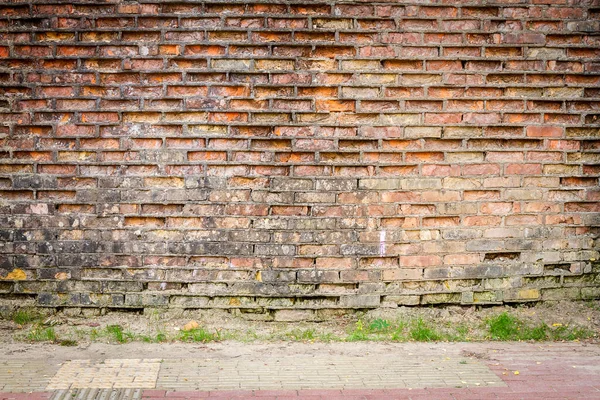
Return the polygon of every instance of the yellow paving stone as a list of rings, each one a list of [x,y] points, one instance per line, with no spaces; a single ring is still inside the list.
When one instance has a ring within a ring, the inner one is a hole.
[[[89,388],[107,389],[112,388],[154,388],[160,367],[160,360],[154,359],[143,360],[141,359],[107,359],[103,361],[83,360],[74,360],[68,361],[62,366],[51,380],[45,390]]]

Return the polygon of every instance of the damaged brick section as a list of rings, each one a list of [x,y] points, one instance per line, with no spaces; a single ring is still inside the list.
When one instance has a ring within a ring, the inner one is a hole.
[[[60,2],[37,0],[0,5],[0,304],[82,309],[232,309],[254,318],[286,320],[326,318],[343,310],[435,304],[490,304],[599,297],[600,152],[600,10],[594,1],[556,0],[475,2],[406,1],[230,2]]]

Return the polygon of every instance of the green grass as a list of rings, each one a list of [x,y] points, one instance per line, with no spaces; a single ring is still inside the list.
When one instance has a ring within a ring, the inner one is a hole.
[[[136,339],[136,335],[132,333],[127,331],[123,331],[123,328],[119,325],[108,325],[105,329],[107,336],[111,339],[119,343],[125,343]]]
[[[330,342],[340,342],[344,340],[331,332],[327,332],[325,333],[320,333],[318,336],[318,341],[327,343]]]
[[[376,318],[367,323],[360,319],[355,323],[354,328],[349,334],[346,339],[348,341],[361,341],[389,339],[391,334],[393,336],[394,330],[397,330],[400,325],[396,324],[396,325],[389,321],[381,318]]]
[[[14,321],[20,325],[30,324],[23,333],[14,335],[18,339],[36,342],[49,342],[66,346],[73,346],[86,341],[100,341],[120,344],[135,341],[151,343],[160,343],[172,341],[195,342],[210,342],[226,340],[234,340],[244,342],[281,340],[308,342],[321,342],[344,341],[350,342],[367,341],[423,342],[442,341],[452,342],[489,340],[504,341],[571,341],[598,338],[598,332],[575,325],[561,324],[532,323],[528,320],[522,320],[508,310],[477,322],[454,323],[449,319],[438,319],[423,317],[408,319],[361,318],[347,325],[346,333],[339,334],[339,328],[327,325],[306,324],[275,326],[259,333],[251,329],[233,330],[210,329],[202,327],[189,331],[172,332],[164,325],[158,325],[143,333],[128,332],[122,325],[111,325],[93,328],[61,326],[53,327],[41,323],[40,314],[24,309],[7,315]]]
[[[205,329],[201,327],[187,331],[182,331],[179,336],[179,339],[186,342],[203,342],[203,343],[222,340],[219,332],[212,333]]]
[[[391,331],[391,335],[390,339],[393,341],[404,342],[408,340],[405,331],[407,327],[406,323],[403,321],[399,321],[393,326],[393,330]]]
[[[529,340],[540,341],[548,340],[549,336],[548,327],[546,324],[543,323],[539,325],[531,328],[527,327],[526,329],[528,337],[529,335]]]
[[[78,342],[76,340],[68,339],[63,339],[58,341],[57,343],[61,346],[68,346],[66,347],[77,346],[78,344]]]
[[[370,332],[385,332],[389,331],[391,327],[391,323],[388,320],[377,318],[370,323],[368,327]]]
[[[517,318],[505,312],[487,320],[488,331],[492,339],[497,340],[516,340],[519,336],[522,324],[520,322]]]
[[[142,342],[149,343],[160,343],[169,342],[168,338],[166,334],[162,332],[160,332],[153,336],[145,335],[134,335],[134,340],[141,340]]]
[[[447,335],[449,341],[458,342],[470,341],[472,333],[469,326],[465,324],[455,324],[457,325],[448,324],[449,332]]]
[[[167,336],[165,333],[159,332],[155,337],[155,342],[159,343],[168,341]]]
[[[587,339],[597,336],[593,331],[579,327],[570,327],[557,324],[550,326],[544,323],[528,324],[507,312],[504,312],[486,319],[483,331],[476,326],[471,326],[465,323],[455,324],[448,322],[442,323],[435,321],[419,318],[406,321],[399,320],[391,321],[377,318],[367,322],[360,319],[354,324],[344,340],[349,342],[362,341],[383,341],[387,340],[399,342],[414,341],[422,342],[445,341],[453,342],[464,341],[492,340],[505,341],[543,341],[574,340]],[[321,340],[320,334],[310,340]]]
[[[588,339],[596,336],[594,331],[585,328],[574,326],[576,327],[570,327],[566,325],[559,324],[558,326],[554,327],[549,327],[550,337],[553,340],[561,340],[570,341]]]
[[[119,343],[125,343],[126,341],[122,328],[120,325],[110,325],[105,328],[105,329],[108,335],[113,338],[113,339]]]
[[[121,325],[109,325],[102,329],[94,328],[88,331],[78,330],[76,332],[76,336],[79,340],[83,340],[87,338],[92,342],[104,340],[121,344],[134,341],[140,341],[148,343],[161,343],[169,341],[167,334],[161,331],[160,331],[153,335],[141,334],[136,334],[129,331],[125,331]]]
[[[355,324],[354,328],[347,337],[346,341],[352,342],[357,341],[364,341],[371,340],[369,336],[369,333],[367,329],[365,329],[364,323],[363,321],[359,319]]]
[[[92,328],[89,333],[89,337],[92,342],[97,341],[100,337],[101,335],[97,328]],[[82,338],[83,337],[85,333],[81,331],[80,330]]]
[[[514,316],[504,312],[487,320],[488,331],[491,339],[495,340],[510,341],[523,341],[528,340],[539,341],[548,340],[550,337],[550,329],[546,324],[542,323],[536,326],[528,325]]]
[[[56,342],[57,338],[55,330],[51,327],[45,328],[38,326],[36,326],[29,331],[26,337],[28,341],[39,342]]]
[[[361,319],[356,322],[353,329],[346,338],[346,341],[358,341],[383,340],[402,341],[435,341],[448,340],[450,337],[439,332],[421,318],[408,322],[400,321],[392,322],[382,319],[375,319],[366,325]]]
[[[20,325],[25,325],[33,322],[40,318],[39,314],[31,310],[24,309],[20,309],[16,311],[11,315],[11,320],[16,323]]]
[[[302,330],[298,329],[295,329],[285,334],[285,337],[292,340],[297,341],[312,341],[316,340],[318,335],[314,329],[306,329]]]
[[[511,341],[541,341],[550,340],[554,341],[565,340],[569,341],[592,338],[596,334],[592,331],[578,326],[570,327],[568,325],[556,324],[549,326],[543,322],[534,326],[530,325],[505,312],[487,320],[487,324],[489,336],[492,340]]]
[[[253,329],[248,329],[244,330],[240,330],[224,331],[221,334],[221,340],[234,340],[239,341],[245,343],[249,343],[257,341],[265,340],[267,338],[258,333]],[[282,340],[282,336],[276,337],[271,335],[269,338]]]
[[[443,339],[443,336],[427,323],[420,318],[418,318],[412,325],[409,331],[409,335],[412,340],[424,342],[435,341],[439,341]]]

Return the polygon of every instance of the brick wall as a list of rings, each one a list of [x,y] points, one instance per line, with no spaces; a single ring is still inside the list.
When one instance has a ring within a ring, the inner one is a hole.
[[[477,304],[600,297],[598,230],[600,222],[600,2],[593,0],[474,1],[312,2],[55,2],[47,0],[0,5],[0,291],[3,305],[33,303],[41,306],[85,308],[233,308],[260,318],[324,318],[339,309],[444,303]]]

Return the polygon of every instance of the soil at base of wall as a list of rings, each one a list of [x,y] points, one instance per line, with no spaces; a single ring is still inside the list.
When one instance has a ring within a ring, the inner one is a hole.
[[[7,315],[0,319],[0,343],[31,342],[30,334],[32,330],[52,327],[58,339],[67,340],[84,346],[94,341],[115,342],[115,336],[106,333],[109,326],[119,326],[123,333],[124,341],[154,341],[162,334],[165,341],[178,340],[186,324],[193,320],[210,336],[223,340],[230,339],[243,342],[288,340],[307,341],[340,341],[349,340],[358,323],[367,326],[374,320],[384,320],[396,325],[400,321],[408,322],[420,320],[442,333],[451,331],[453,327],[462,326],[469,330],[461,340],[481,340],[490,339],[486,321],[505,312],[529,326],[544,324],[554,328],[558,327],[577,328],[589,333],[586,340],[598,342],[600,337],[600,300],[582,302],[570,301],[549,302],[511,307],[507,306],[483,307],[403,307],[395,309],[382,309],[345,314],[324,322],[311,322],[303,321],[281,322],[254,321],[225,311],[202,311],[194,310],[164,313],[157,310],[145,314],[135,313],[113,312],[98,316],[69,315],[68,310],[49,313],[28,324],[19,325]],[[368,340],[387,340],[375,336]]]

